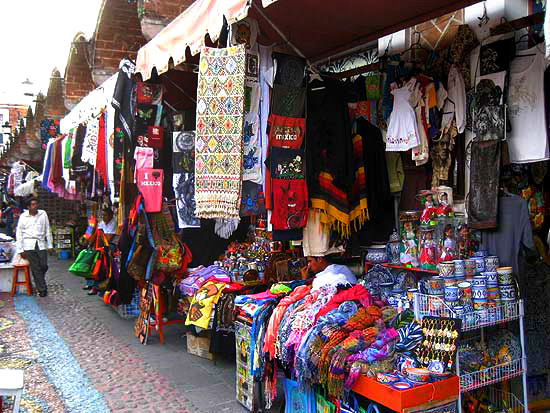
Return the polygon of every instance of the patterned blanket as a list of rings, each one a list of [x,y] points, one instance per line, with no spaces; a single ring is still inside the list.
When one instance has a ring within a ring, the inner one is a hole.
[[[196,150],[195,163],[195,191],[196,207],[195,216],[201,218],[237,218],[239,214],[241,191],[242,146],[244,107],[245,54],[244,45],[224,49],[202,48],[200,59],[197,98],[197,113],[195,146]]]

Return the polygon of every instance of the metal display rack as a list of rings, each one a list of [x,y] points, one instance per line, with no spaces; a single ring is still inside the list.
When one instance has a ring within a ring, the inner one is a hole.
[[[520,329],[521,358],[502,364],[494,366],[475,372],[461,374],[460,369],[459,354],[456,355],[456,362],[457,374],[460,378],[460,394],[509,380],[515,377],[522,376],[523,403],[515,395],[491,388],[491,395],[495,397],[498,406],[512,408],[514,412],[523,412],[528,413],[527,384],[527,367],[525,354],[524,321],[524,307],[523,300],[504,303],[481,313],[473,312],[457,315],[453,309],[443,299],[425,294],[416,293],[414,297],[414,306],[415,318],[420,321],[425,316],[445,317],[458,318],[462,319],[462,332],[480,330],[483,339],[483,328],[516,320],[518,320]],[[461,395],[459,395],[458,406],[458,411],[462,413]]]

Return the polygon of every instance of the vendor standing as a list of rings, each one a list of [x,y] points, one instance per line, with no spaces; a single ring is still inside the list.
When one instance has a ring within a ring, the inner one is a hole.
[[[38,209],[39,203],[38,198],[31,198],[28,203],[28,210],[22,213],[19,219],[16,232],[16,250],[22,258],[28,260],[32,273],[35,285],[41,298],[47,296],[47,287],[45,277],[48,267],[47,257],[48,249],[53,249],[53,244],[49,221],[47,213],[43,210]]]

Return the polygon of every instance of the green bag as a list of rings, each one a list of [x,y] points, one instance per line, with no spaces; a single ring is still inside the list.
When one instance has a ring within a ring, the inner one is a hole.
[[[99,251],[90,249],[86,249],[81,251],[72,265],[70,266],[69,271],[70,272],[77,276],[84,277],[88,277],[90,274],[99,255]]]
[[[336,407],[333,403],[326,399],[323,395],[318,392],[317,391],[315,395],[316,403],[316,412],[319,413],[335,413],[336,409]]]

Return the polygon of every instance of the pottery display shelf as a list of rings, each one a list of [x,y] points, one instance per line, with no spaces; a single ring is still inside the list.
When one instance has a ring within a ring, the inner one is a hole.
[[[416,267],[411,267],[400,265],[396,265],[389,263],[381,263],[378,265],[381,265],[387,268],[404,270],[407,271],[411,271],[417,273],[438,274],[438,270],[428,270]],[[377,264],[372,262],[366,261],[365,265],[369,267],[371,267]]]
[[[519,324],[521,349],[521,357],[512,361],[474,372],[461,374],[459,356],[457,351],[456,362],[456,372],[460,379],[460,393],[458,403],[460,413],[462,413],[461,398],[463,393],[502,382],[521,376],[523,388],[523,402],[514,397],[513,403],[517,408],[512,411],[528,413],[527,394],[527,368],[525,352],[524,309],[523,300],[509,302],[497,306],[492,313],[481,316],[475,312],[463,314],[459,316],[444,301],[437,297],[416,293],[414,299],[414,307],[415,317],[418,321],[427,316],[459,318],[463,319],[462,332],[479,330],[483,341],[484,333],[484,328],[517,320]]]

